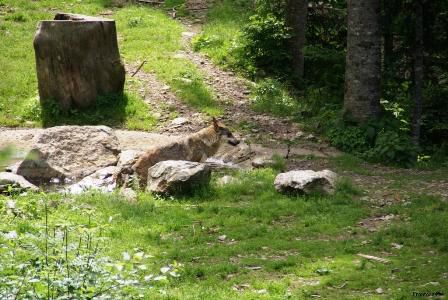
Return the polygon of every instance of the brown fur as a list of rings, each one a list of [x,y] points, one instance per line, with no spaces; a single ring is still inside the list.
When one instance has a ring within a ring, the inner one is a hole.
[[[193,134],[187,136],[176,141],[163,145],[151,147],[143,154],[138,157],[130,170],[137,175],[140,187],[143,188],[147,186],[148,173],[148,169],[159,162],[169,160],[183,160],[199,162],[204,161],[209,157],[213,156],[217,152],[223,137],[227,138],[229,143],[236,145],[238,142],[227,128],[223,125],[219,123],[214,118],[213,124]],[[121,169],[117,179],[123,181],[122,177],[125,172]],[[118,182],[119,184],[124,182]]]

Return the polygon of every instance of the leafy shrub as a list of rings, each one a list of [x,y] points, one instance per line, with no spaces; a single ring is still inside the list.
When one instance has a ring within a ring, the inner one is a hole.
[[[254,91],[253,104],[253,108],[257,111],[261,112],[270,113],[276,116],[287,116],[293,114],[297,111],[297,102],[290,96],[288,91],[285,86],[278,81],[273,79],[267,79],[260,82],[257,86]]]
[[[355,155],[369,161],[404,167],[409,167],[415,164],[417,158],[418,150],[411,140],[408,131],[400,130],[400,123],[395,120],[389,120],[385,119],[379,122],[366,124],[359,126],[348,124],[337,117],[325,124],[325,131],[331,145],[341,150]]]
[[[331,95],[337,95],[340,103],[343,98],[345,63],[345,51],[338,49],[330,49],[317,45],[308,45],[303,48],[306,69],[304,76],[308,85],[313,85],[308,87],[308,89],[325,88],[331,92]]]
[[[48,209],[35,201],[17,204],[15,200],[8,200],[5,206],[0,206],[0,215],[8,224],[14,220],[21,219],[33,219],[40,220],[45,216],[43,227],[28,225],[26,229],[15,231],[10,231],[5,234],[0,233],[0,299],[131,299],[144,298],[144,294],[150,285],[154,285],[158,282],[167,282],[172,278],[178,277],[181,266],[175,262],[160,269],[161,272],[151,273],[148,268],[150,256],[138,248],[123,253],[121,261],[104,256],[103,252],[108,242],[107,238],[103,237],[104,226],[95,226],[96,220],[89,218],[89,223],[82,225],[70,224],[66,222],[60,223],[53,226],[49,225]],[[84,212],[93,217],[93,211],[87,210]]]
[[[217,36],[215,35],[208,36],[208,35],[201,34],[194,38],[192,42],[194,52],[195,51],[199,51],[205,48],[210,47],[218,47],[222,45],[224,41]]]
[[[336,127],[329,130],[328,135],[331,145],[343,151],[356,154],[360,154],[365,152],[369,147],[366,140],[365,132],[360,127],[352,126],[346,126],[342,127]]]
[[[368,160],[407,167],[411,167],[415,164],[417,156],[417,148],[412,143],[409,137],[404,134],[389,130],[384,130],[379,133],[376,139],[374,147],[366,152],[365,156]]]
[[[280,172],[282,172],[286,171],[287,167],[286,161],[285,160],[281,155],[275,154],[271,157],[273,163],[271,167],[273,170]]]
[[[269,74],[284,75],[289,73],[290,57],[288,50],[288,44],[291,37],[290,30],[283,19],[269,13],[265,16],[260,14],[256,14],[251,16],[247,25],[243,27],[243,42],[244,58],[251,62],[255,67],[260,69]]]

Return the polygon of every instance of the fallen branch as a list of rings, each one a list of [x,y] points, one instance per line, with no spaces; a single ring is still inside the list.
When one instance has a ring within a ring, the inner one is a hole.
[[[159,5],[164,4],[164,1],[150,0],[137,0],[137,2],[142,3],[154,5]]]
[[[390,262],[390,260],[374,256],[358,253],[357,255],[366,259],[382,263],[386,264]]]
[[[145,60],[144,60],[137,69],[131,76],[132,77],[134,77],[140,70],[147,61]]]

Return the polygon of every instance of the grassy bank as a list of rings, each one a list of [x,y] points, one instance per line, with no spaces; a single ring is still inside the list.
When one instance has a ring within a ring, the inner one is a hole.
[[[4,126],[42,126],[42,116],[38,114],[39,110],[33,46],[32,42],[38,20],[53,18],[55,12],[61,11],[92,15],[96,15],[103,11],[112,9],[115,13],[111,17],[116,19],[118,28],[120,49],[122,56],[127,63],[138,63],[145,59],[149,61],[145,67],[147,71],[156,73],[157,77],[171,86],[177,95],[188,103],[203,111],[216,116],[221,112],[215,101],[212,92],[207,88],[202,79],[202,74],[186,59],[174,57],[175,52],[182,49],[181,40],[182,27],[178,22],[171,19],[163,12],[143,7],[128,6],[121,8],[109,7],[110,1],[97,0],[69,1],[64,2],[52,0],[37,1],[13,0],[1,0],[0,5],[0,36],[2,40],[0,47],[0,78],[0,124]],[[153,126],[154,121],[146,105],[140,97],[136,95],[131,84],[126,83],[126,92],[130,108],[125,110],[125,120],[115,120],[122,126],[133,129],[149,129]],[[78,116],[75,112],[70,118],[54,118],[53,123],[73,123]],[[80,115],[78,124],[86,121]],[[92,111],[93,115],[98,111]]]
[[[448,216],[448,204],[427,196],[414,196],[408,204],[378,208],[372,211],[365,202],[358,200],[357,191],[348,184],[342,184],[335,196],[288,197],[277,194],[272,185],[274,172],[268,169],[249,173],[236,174],[237,183],[222,187],[213,184],[212,188],[195,196],[182,199],[163,199],[140,193],[138,203],[129,203],[120,196],[90,193],[75,197],[33,194],[13,197],[15,208],[11,210],[8,198],[0,197],[0,213],[3,220],[0,229],[4,234],[0,236],[0,257],[11,259],[17,265],[37,260],[44,261],[45,244],[43,239],[34,242],[33,238],[50,228],[51,235],[67,228],[70,232],[67,244],[77,248],[81,234],[89,233],[93,246],[99,241],[98,256],[110,256],[113,265],[124,266],[123,274],[135,267],[136,277],[144,283],[144,288],[138,292],[145,298],[158,299],[299,299],[320,297],[326,299],[410,299],[413,291],[440,291],[446,293],[447,280],[448,238],[446,231]],[[357,223],[371,215],[378,216],[394,215],[390,224],[385,223],[370,231]],[[385,264],[360,258],[357,253],[369,254],[388,259],[390,263]],[[158,275],[165,266],[177,269],[172,276],[167,273],[160,278],[145,280],[145,276]],[[0,268],[0,273],[4,279],[14,277],[14,271]],[[12,259],[5,254],[12,245],[16,254]],[[132,294],[132,287],[120,287],[124,294]],[[46,283],[35,281],[30,287]],[[9,238],[13,230],[18,237]],[[66,269],[62,266],[61,273],[65,276]],[[40,251],[31,250],[34,244]],[[59,247],[64,249],[65,239]],[[45,202],[48,208],[46,217]]]

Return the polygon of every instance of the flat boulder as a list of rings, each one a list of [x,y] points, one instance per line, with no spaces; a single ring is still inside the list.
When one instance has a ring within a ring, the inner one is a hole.
[[[120,151],[119,142],[115,134],[111,128],[104,126],[59,126],[46,129],[37,137],[35,143],[25,159],[20,165],[17,170],[17,174],[21,175],[31,182],[42,183],[48,182],[53,178],[78,180],[85,177],[100,169],[110,166],[116,165]]]
[[[23,177],[19,175],[11,173],[12,172],[0,172],[0,193],[2,193],[12,191],[26,191],[24,190],[38,191],[38,188],[36,186],[29,182]]]
[[[148,175],[147,190],[151,192],[162,194],[181,194],[190,193],[195,189],[200,188],[209,184],[211,176],[211,170],[206,164],[187,161],[168,160],[160,162],[148,169]]]
[[[335,190],[335,186],[337,178],[337,174],[329,170],[318,171],[318,172],[310,170],[296,170],[278,174],[274,182],[275,187],[278,192],[286,194],[309,194],[314,193],[333,194]]]

